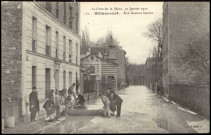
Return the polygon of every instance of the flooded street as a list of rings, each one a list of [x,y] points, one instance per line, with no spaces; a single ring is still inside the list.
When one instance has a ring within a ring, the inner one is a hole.
[[[172,104],[171,102],[167,102],[162,98],[158,96],[154,93],[144,86],[131,86],[127,88],[117,92],[123,98],[121,117],[117,117],[105,118],[101,116],[71,116],[66,119],[60,123],[54,125],[40,131],[38,133],[196,133],[200,131],[205,132],[209,132],[209,128],[203,127],[210,124],[203,124],[203,122],[209,122],[198,115],[187,112],[183,110],[179,109],[177,104]],[[97,100],[87,103],[88,110],[99,109],[103,107],[101,99],[97,99]],[[195,125],[190,125],[195,122]]]

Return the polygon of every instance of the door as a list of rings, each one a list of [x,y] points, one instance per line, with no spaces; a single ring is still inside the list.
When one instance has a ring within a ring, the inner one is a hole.
[[[69,72],[69,87],[72,86],[72,72]]]
[[[45,83],[46,81],[45,86],[45,98],[47,98],[49,94],[50,90],[50,68],[46,68],[46,72],[45,76],[46,74],[45,79]]]
[[[55,92],[57,90],[58,92],[59,88],[59,70],[57,68],[55,71]]]

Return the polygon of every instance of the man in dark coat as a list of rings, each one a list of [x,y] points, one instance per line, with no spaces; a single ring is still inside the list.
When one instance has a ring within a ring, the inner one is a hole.
[[[31,117],[31,121],[35,121],[36,113],[38,112],[39,114],[40,109],[38,97],[38,93],[37,95],[38,92],[36,91],[36,87],[34,87],[33,86],[32,91],[29,96],[30,108],[31,114],[30,119]]]
[[[78,94],[78,90],[80,85],[79,81],[77,79],[76,86],[76,94]]]
[[[82,106],[83,106],[85,101],[84,97],[80,94],[78,94],[78,96],[76,100],[77,104],[81,105]]]
[[[121,111],[121,106],[123,101],[120,96],[119,96],[112,90],[111,89],[111,93],[113,93],[113,99],[115,100],[117,107],[117,113],[116,117],[120,117]]]

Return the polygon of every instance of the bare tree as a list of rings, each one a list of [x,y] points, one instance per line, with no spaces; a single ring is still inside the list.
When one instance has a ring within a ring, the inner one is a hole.
[[[90,46],[90,42],[89,35],[87,28],[85,28],[82,32],[82,46]]]
[[[145,33],[143,35],[153,40],[154,42],[155,40],[158,44],[158,56],[160,57],[162,56],[162,52],[163,36],[163,22],[161,17],[160,19],[159,19],[148,26],[148,31]]]
[[[210,54],[209,50],[210,50],[209,38],[209,34],[208,33],[206,34],[201,36],[197,34],[191,39],[190,39],[188,43],[187,43],[181,47],[177,48],[174,52],[176,57],[175,56],[175,61],[179,67],[183,65],[185,71],[186,71],[190,70],[189,74],[192,74],[199,73],[199,76],[203,76],[204,80],[208,85],[210,81]]]
[[[96,43],[96,46],[108,46],[112,45],[115,46],[119,46],[119,41],[115,38],[114,37],[111,31],[108,31],[107,35],[104,37],[99,38]]]

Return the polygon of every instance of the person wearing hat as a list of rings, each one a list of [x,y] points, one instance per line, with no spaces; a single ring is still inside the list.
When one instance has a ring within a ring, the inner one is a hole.
[[[48,96],[48,99],[54,101],[54,90],[52,88]]]
[[[48,118],[51,114],[53,114],[55,110],[54,105],[54,91],[52,88],[51,90],[47,100],[46,101],[43,106],[43,107],[45,110]]]
[[[113,93],[113,99],[116,103],[117,109],[117,113],[116,117],[120,117],[121,111],[121,106],[123,101],[121,97],[118,95],[112,90],[111,91],[112,95]]]
[[[35,121],[36,113],[38,112],[39,114],[40,109],[38,97],[38,93],[35,86],[34,88],[33,86],[32,91],[29,96],[30,108],[31,115],[30,116],[31,121]]]

